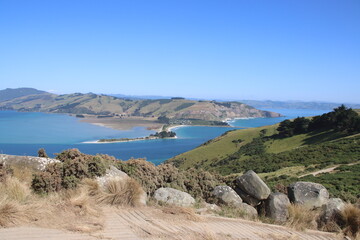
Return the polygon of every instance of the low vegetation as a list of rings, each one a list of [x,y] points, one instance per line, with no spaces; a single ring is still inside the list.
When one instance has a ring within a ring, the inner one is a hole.
[[[116,162],[116,166],[121,170],[128,174],[131,177],[137,180],[143,187],[149,196],[152,196],[155,190],[161,187],[170,187],[187,192],[194,197],[199,199],[206,200],[211,197],[210,194],[214,187],[224,183],[224,178],[217,174],[212,174],[205,171],[194,169],[189,169],[186,171],[178,169],[172,165],[168,164],[162,164],[156,167],[154,164],[143,159],[131,159],[125,162],[121,161]]]
[[[197,198],[199,202],[211,200],[210,193],[215,186],[222,185],[235,177],[233,176],[225,177],[196,169],[180,170],[169,164],[164,164],[156,166],[142,159],[133,159],[124,162],[109,156],[103,155],[92,156],[81,153],[76,149],[69,149],[57,155],[60,162],[51,164],[43,171],[33,172],[33,182],[43,173],[49,173],[50,182],[56,183],[59,188],[43,188],[39,192],[37,187],[29,181],[19,181],[13,173],[18,172],[9,166],[1,165],[0,172],[2,177],[0,183],[0,227],[18,226],[23,224],[63,229],[80,232],[92,232],[100,230],[104,227],[104,216],[103,212],[104,206],[138,207],[144,196],[144,189],[150,197],[156,189],[162,187],[171,187],[188,192]],[[336,231],[342,231],[354,239],[358,238],[359,230],[360,209],[354,205],[348,205],[336,221]],[[289,211],[291,216],[285,225],[301,230],[306,228],[317,229],[316,221],[318,213],[304,209],[298,205],[291,205]],[[154,206],[164,214],[177,216],[187,221],[203,221],[203,218],[194,213],[194,208],[188,208],[168,206]],[[100,163],[106,170],[110,165],[114,165],[128,174],[131,178],[121,179],[117,178],[104,182],[97,181],[94,177],[101,176],[106,173],[96,166]],[[221,216],[241,218],[246,217],[241,210],[235,210],[231,207],[222,207],[221,210],[213,212]],[[63,185],[66,176],[77,179],[75,185],[69,184]],[[196,232],[194,236],[207,236],[206,231],[202,233]],[[341,166],[339,171],[348,171],[350,167]]]
[[[293,120],[287,120],[275,125],[250,129],[231,131],[219,137],[205,143],[201,146],[186,153],[181,154],[167,161],[175,166],[185,170],[194,167],[198,169],[202,169],[225,176],[232,174],[240,174],[248,170],[253,170],[263,176],[273,190],[281,189],[289,183],[299,180],[299,176],[334,166],[339,166],[335,170],[325,174],[300,178],[300,180],[321,183],[329,189],[331,196],[338,197],[353,202],[360,196],[360,190],[355,184],[360,181],[358,170],[358,165],[347,165],[357,163],[360,158],[359,116],[357,112],[344,106],[340,106],[333,111],[314,118],[297,118]]]

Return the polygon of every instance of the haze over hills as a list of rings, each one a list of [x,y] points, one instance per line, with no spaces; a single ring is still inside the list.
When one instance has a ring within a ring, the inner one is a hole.
[[[360,108],[360,104],[352,103],[344,103],[346,102],[339,103],[331,102],[309,101],[284,101],[262,100],[251,100],[233,99],[229,100],[223,99],[215,99],[214,101],[224,102],[229,101],[237,101],[252,106],[256,108],[282,109],[312,109],[327,110],[335,108],[343,104],[349,107],[354,108]],[[145,95],[137,95],[115,94],[107,94],[107,95],[135,100],[148,99],[170,99],[175,96],[167,96]],[[200,98],[187,98],[193,100],[203,100]]]
[[[84,114],[129,117],[137,116],[140,117],[156,117],[165,116],[170,119],[196,119],[208,121],[222,121],[228,118],[247,117],[278,117],[280,114],[256,109],[248,105],[238,102],[197,101],[184,99],[185,98],[134,100],[90,93],[85,94],[79,93],[59,95],[43,92],[33,94],[23,95],[17,98],[16,89],[10,90],[4,90],[7,95],[12,97],[7,100],[0,102],[0,109],[5,110],[30,111],[35,111],[57,113]],[[17,90],[22,92],[22,89]]]

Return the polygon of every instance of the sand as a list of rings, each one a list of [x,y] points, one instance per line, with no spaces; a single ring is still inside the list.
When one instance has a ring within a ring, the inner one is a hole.
[[[141,208],[109,208],[105,210],[105,224],[104,229],[94,232],[90,234],[30,226],[23,226],[0,229],[0,239],[33,240],[49,239],[56,240],[60,240],[67,239],[72,240],[93,239],[132,240],[159,239],[163,240],[167,239],[172,240],[197,240],[202,239],[227,240],[244,239],[260,240],[264,239],[275,240],[298,240],[302,239],[313,240],[326,240],[337,239],[335,234],[316,231],[297,231],[293,229],[280,226],[267,224],[239,219],[232,219],[220,217],[203,216],[197,221],[191,221],[180,215],[166,214],[157,209],[149,207],[143,207]]]
[[[138,117],[118,118],[114,117],[108,118],[99,118],[88,116],[85,118],[80,120],[81,122],[85,122],[93,124],[99,126],[106,127],[118,130],[129,130],[135,127],[145,127],[149,129],[152,129],[157,131],[162,128],[163,124],[156,122],[156,118],[144,118]]]

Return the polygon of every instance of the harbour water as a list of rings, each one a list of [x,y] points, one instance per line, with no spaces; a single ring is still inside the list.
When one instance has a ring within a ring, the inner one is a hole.
[[[24,112],[4,111],[0,111],[0,153],[19,155],[36,155],[39,148],[45,148],[49,156],[54,156],[54,154],[70,148],[77,148],[82,152],[89,154],[108,154],[120,159],[126,160],[132,157],[137,158],[145,158],[153,163],[158,164],[167,159],[194,148],[209,140],[218,136],[230,130],[241,127],[245,128],[262,126],[274,124],[289,118],[294,118],[298,116],[312,116],[321,114],[330,110],[269,109],[272,111],[279,112],[285,117],[272,118],[237,119],[229,122],[233,127],[215,127],[193,126],[185,126],[173,129],[177,134],[177,139],[160,139],[145,141],[137,141],[116,143],[96,144],[85,144],[84,141],[90,141],[105,138],[131,138],[147,136],[155,132],[142,127],[137,127],[127,131],[121,131],[93,125],[88,123],[79,122],[78,118],[62,114],[30,113]]]

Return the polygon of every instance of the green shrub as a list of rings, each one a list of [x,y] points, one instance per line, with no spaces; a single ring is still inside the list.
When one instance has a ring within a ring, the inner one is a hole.
[[[39,172],[41,173],[34,174],[31,185],[31,187],[34,191],[35,192],[39,194],[43,194],[51,192],[58,191],[62,188],[62,184],[61,186],[62,181],[61,177],[60,177],[56,175],[52,175],[48,172]]]
[[[91,177],[101,176],[105,174],[106,172],[106,167],[104,163],[102,158],[100,156],[96,156],[94,157],[89,159],[88,162],[88,173],[90,176]]]
[[[78,184],[80,181],[80,179],[75,177],[75,176],[71,175],[73,176],[64,176],[63,180],[62,181],[62,186],[66,189],[71,189],[76,188]]]

